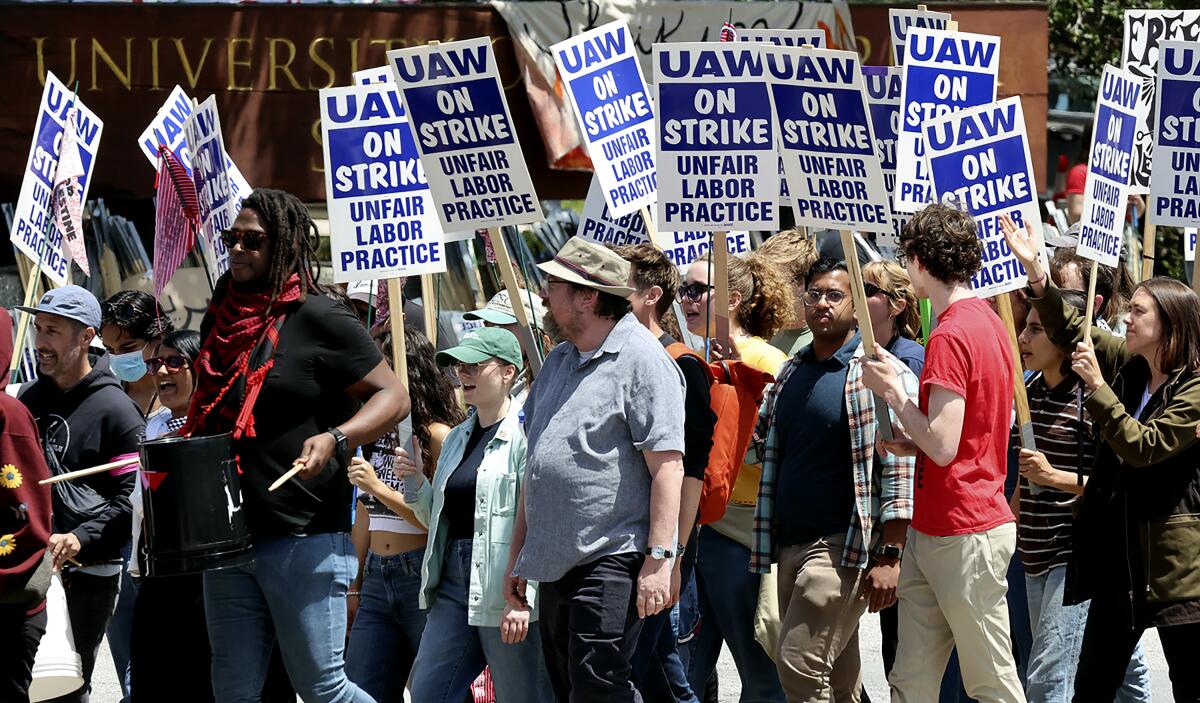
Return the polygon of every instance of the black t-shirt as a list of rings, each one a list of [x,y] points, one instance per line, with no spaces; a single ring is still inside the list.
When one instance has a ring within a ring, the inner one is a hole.
[[[501,422],[498,421],[489,427],[481,427],[476,416],[460,463],[448,479],[444,491],[443,519],[447,522],[449,539],[472,539],[474,531],[474,523],[477,475],[488,443],[494,438]]]
[[[274,492],[268,492],[269,485],[291,468],[306,440],[346,421],[361,407],[345,390],[362,379],[384,359],[353,310],[344,303],[322,295],[312,294],[286,318],[274,356],[274,363],[261,390],[254,411],[256,437],[242,440],[238,449],[241,459],[241,483],[247,519],[252,535],[312,534],[350,531],[353,490],[346,477],[346,457],[334,457],[318,475],[309,480],[291,479]]]
[[[707,468],[712,447],[716,416],[711,407],[711,378],[703,366],[704,362],[697,357],[683,356],[676,361],[685,379],[684,410],[684,443],[683,466],[685,477],[703,480]],[[677,341],[669,335],[665,334],[658,339],[665,347]]]

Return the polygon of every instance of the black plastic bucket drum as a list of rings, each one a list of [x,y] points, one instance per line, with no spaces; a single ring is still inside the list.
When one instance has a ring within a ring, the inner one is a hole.
[[[146,573],[150,576],[166,576],[190,574],[244,564],[251,561],[251,543],[243,510],[239,479],[231,448],[231,434],[207,437],[172,438],[143,442],[140,446],[145,522]]]

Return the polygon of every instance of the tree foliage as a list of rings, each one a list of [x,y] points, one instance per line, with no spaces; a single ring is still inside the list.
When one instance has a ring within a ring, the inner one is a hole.
[[[1124,11],[1132,8],[1131,3],[1112,0],[1050,0],[1048,7],[1049,39],[1052,72],[1059,78],[1099,77],[1105,63],[1117,64],[1122,46],[1124,30]],[[1140,0],[1136,5],[1136,9],[1196,9],[1197,0]]]

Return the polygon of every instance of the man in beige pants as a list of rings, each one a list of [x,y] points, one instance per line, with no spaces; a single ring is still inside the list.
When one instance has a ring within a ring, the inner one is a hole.
[[[1006,598],[1006,571],[1015,547],[1016,529],[1004,493],[1014,377],[1013,356],[1004,324],[972,290],[971,279],[981,266],[981,247],[971,215],[942,205],[932,205],[914,215],[900,237],[900,251],[919,297],[928,297],[939,322],[928,341],[918,404],[909,398],[888,362],[890,356],[879,346],[880,362],[865,361],[864,383],[884,398],[904,426],[885,447],[889,453],[917,455],[915,507],[900,577],[897,658],[890,679],[893,703],[926,703],[937,700],[941,678],[952,647],[957,646],[966,693],[982,703],[1026,701],[1012,658]]]

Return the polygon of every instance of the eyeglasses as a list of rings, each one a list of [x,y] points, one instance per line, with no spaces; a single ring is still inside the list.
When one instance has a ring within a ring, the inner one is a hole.
[[[823,291],[811,289],[805,292],[803,299],[803,303],[806,307],[810,307],[819,303],[822,298],[826,299],[830,304],[835,306],[841,304],[850,294],[837,290],[831,290]]]
[[[909,257],[907,253],[903,249],[899,249],[896,253],[897,261],[902,267],[907,268],[908,259]]]
[[[244,250],[248,252],[255,252],[260,250],[264,242],[268,237],[266,233],[253,230],[244,230],[229,229],[221,231],[220,236],[221,240],[227,249],[233,249],[236,244],[240,241]]]
[[[498,365],[498,363],[491,360],[483,362],[471,363],[456,362],[450,366],[456,373],[461,375],[465,373],[473,376],[478,374],[488,367]]]
[[[677,297],[680,302],[688,301],[695,302],[699,300],[713,289],[713,286],[703,283],[696,282],[681,286],[678,292]]]
[[[188,366],[188,362],[185,357],[178,355],[172,355],[165,357],[158,357],[152,358],[146,361],[146,366],[149,372],[153,374],[157,373],[161,368],[166,367],[168,371],[173,373],[182,370]]]
[[[896,294],[881,288],[869,282],[864,281],[863,283],[865,295],[868,298],[881,294],[890,299],[896,299]]]

